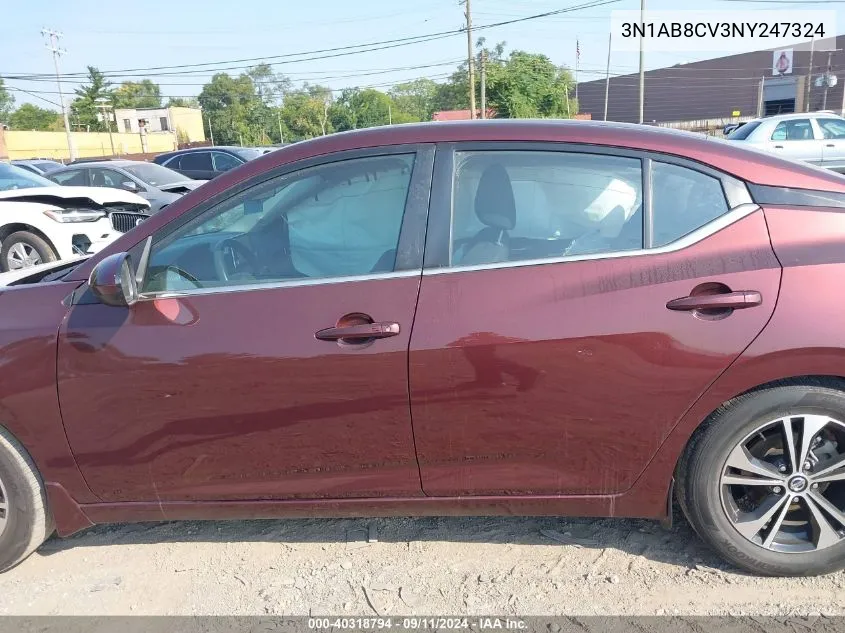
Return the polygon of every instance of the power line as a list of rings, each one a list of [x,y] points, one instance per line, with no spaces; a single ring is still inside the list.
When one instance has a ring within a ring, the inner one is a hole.
[[[109,77],[128,76],[133,73],[162,70],[183,69],[202,69],[202,73],[212,70],[231,70],[248,67],[207,68],[226,64],[267,63],[271,60],[290,60],[282,63],[290,63],[331,58],[376,51],[431,41],[464,34],[464,28],[450,30],[360,44],[254,58],[247,58],[190,64],[136,68],[103,71],[104,76]],[[565,13],[617,3],[622,0],[590,0],[580,4],[523,17],[511,19],[475,27],[476,31],[484,30],[548,17]],[[18,79],[44,76],[44,73],[10,72],[1,72],[6,77]],[[67,78],[85,76],[83,72],[65,74]],[[183,70],[178,73],[157,73],[157,77],[167,74],[179,74],[192,71]],[[290,59],[296,57],[302,57],[308,55],[314,56],[300,59]]]

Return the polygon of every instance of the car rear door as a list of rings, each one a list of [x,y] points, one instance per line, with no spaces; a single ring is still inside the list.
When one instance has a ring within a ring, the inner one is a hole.
[[[631,486],[681,416],[761,331],[772,313],[779,286],[780,267],[772,251],[762,211],[752,203],[743,184],[698,164],[663,156],[558,144],[468,144],[438,149],[423,278],[410,352],[412,414],[424,492],[436,496],[511,494],[600,494],[620,492]]]
[[[215,173],[218,174],[225,172],[240,166],[245,162],[230,154],[218,151],[216,151],[212,153],[212,159]]]
[[[817,165],[821,165],[823,158],[823,140],[820,133],[811,122],[810,118],[802,118],[798,119],[787,119],[780,122],[775,128],[769,141],[769,148],[775,153],[785,158],[804,161]]]
[[[845,119],[832,118],[821,118],[814,120],[823,138],[823,167],[839,171],[845,170]]]
[[[106,501],[217,500],[413,496],[422,495],[410,420],[407,355],[421,276],[423,245],[434,151],[432,146],[397,146],[332,155],[286,167],[280,174],[257,176],[225,199],[216,198],[154,234],[149,272],[143,283],[141,300],[129,308],[115,308],[82,297],[71,309],[58,337],[58,392],[67,435],[78,464],[93,492]]]

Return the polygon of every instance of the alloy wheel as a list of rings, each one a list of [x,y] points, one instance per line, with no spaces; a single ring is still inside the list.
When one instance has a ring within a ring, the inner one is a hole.
[[[6,527],[9,510],[8,496],[4,485],[2,479],[0,479],[0,535],[1,537]]]
[[[791,415],[766,422],[744,438],[732,451],[725,462],[720,479],[720,490],[723,509],[736,531],[753,543],[766,549],[786,553],[801,553],[825,549],[845,540],[845,423],[823,415]]]
[[[30,267],[42,263],[41,257],[35,248],[29,244],[22,242],[17,242],[10,247],[7,256],[7,266],[9,270],[17,270]]]

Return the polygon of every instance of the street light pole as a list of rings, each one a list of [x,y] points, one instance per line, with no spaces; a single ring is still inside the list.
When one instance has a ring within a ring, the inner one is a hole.
[[[66,134],[69,154],[71,161],[75,160],[77,156],[73,142],[68,114],[65,104],[59,70],[58,61],[59,56],[66,54],[66,50],[58,47],[58,39],[63,35],[59,32],[48,29],[42,29],[41,34],[49,38],[49,43],[45,46],[53,53],[54,66],[60,102]]]
[[[110,108],[107,98],[104,97],[97,100],[96,106],[101,112],[101,114],[106,124],[109,136],[112,156],[115,156],[115,151],[112,133],[110,123],[111,120],[110,115]]]

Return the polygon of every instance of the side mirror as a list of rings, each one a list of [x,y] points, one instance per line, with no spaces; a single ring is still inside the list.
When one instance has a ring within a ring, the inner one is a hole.
[[[133,192],[139,192],[139,187],[135,182],[130,180],[125,181],[121,182],[121,188],[128,191]]]
[[[109,256],[100,261],[91,273],[89,280],[89,286],[93,294],[105,305],[124,307],[130,306],[138,300],[138,288],[136,278],[132,273],[128,253],[118,253]]]

